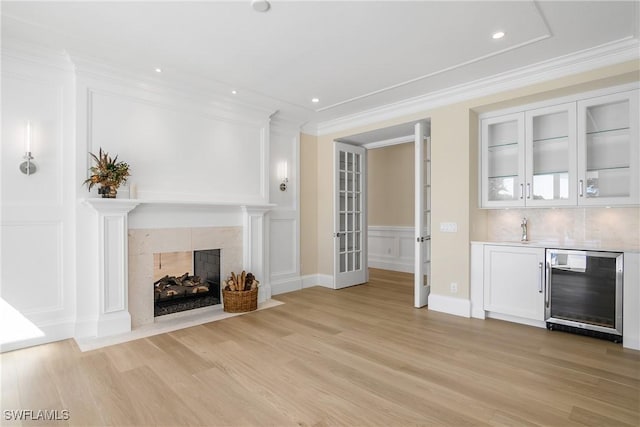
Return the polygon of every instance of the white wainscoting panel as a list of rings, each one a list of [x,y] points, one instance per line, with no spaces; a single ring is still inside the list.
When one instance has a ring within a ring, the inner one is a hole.
[[[242,202],[266,202],[268,197],[269,137],[268,117],[263,122],[233,120],[217,116],[202,108],[201,113],[194,113],[190,107],[184,107],[170,98],[159,100],[135,96],[105,89],[101,88],[87,88],[87,150],[95,154],[102,148],[131,165],[131,183],[136,183],[138,198],[180,200],[224,200]],[[87,169],[92,163],[87,155]]]
[[[3,224],[1,229],[2,235],[2,280],[1,297],[10,305],[28,318],[38,314],[63,310],[62,251],[62,221],[51,222],[12,224]]]
[[[73,335],[75,316],[75,261],[74,192],[77,185],[74,169],[74,146],[75,138],[73,122],[74,100],[72,67],[67,58],[61,55],[39,56],[35,52],[20,50],[3,40],[2,53],[2,144],[0,148],[1,221],[0,282],[0,352],[67,338]],[[26,150],[25,133],[27,120],[31,122],[31,150],[37,170],[28,176],[20,172],[19,167]]]
[[[270,221],[271,225],[270,236],[271,279],[276,281],[281,279],[298,275],[297,248],[297,215],[296,211],[286,210],[275,210],[270,213]]]
[[[368,261],[369,267],[395,271],[412,273],[414,270],[414,227],[386,226],[368,226]]]
[[[58,205],[62,204],[62,180],[63,118],[63,86],[42,79],[2,70],[2,157],[2,206],[29,206]],[[20,172],[18,165],[23,162],[26,149],[25,138],[25,131],[27,119],[31,122],[32,136],[31,150],[37,170],[35,174],[28,177]]]

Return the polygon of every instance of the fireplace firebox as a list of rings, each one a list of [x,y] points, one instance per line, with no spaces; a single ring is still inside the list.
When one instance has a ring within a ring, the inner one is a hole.
[[[193,309],[216,305],[221,303],[220,283],[220,249],[211,249],[209,250],[196,250],[192,252],[180,252],[158,253],[154,254],[154,317],[166,315]]]

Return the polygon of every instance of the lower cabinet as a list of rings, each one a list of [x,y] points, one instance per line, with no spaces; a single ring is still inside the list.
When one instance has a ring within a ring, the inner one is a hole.
[[[484,299],[483,309],[491,314],[500,314],[537,321],[544,321],[544,279],[545,252],[544,248],[484,245],[483,264]]]

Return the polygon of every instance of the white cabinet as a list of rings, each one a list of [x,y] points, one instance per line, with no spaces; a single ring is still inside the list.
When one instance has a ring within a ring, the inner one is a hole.
[[[481,119],[481,153],[480,180],[481,208],[515,207],[545,207],[588,205],[626,205],[640,203],[640,142],[638,126],[638,89],[609,95],[568,102],[524,107],[519,111],[497,116],[490,114]]]
[[[484,294],[483,309],[492,314],[501,314],[536,321],[544,321],[544,272],[545,248],[521,247],[494,245],[484,245],[484,252],[483,286]]]
[[[553,206],[576,205],[576,186],[571,184],[576,183],[576,166],[577,162],[576,145],[576,103],[568,103],[529,111],[525,112],[525,145],[526,173],[525,206]]]
[[[576,103],[567,103],[509,115],[490,118],[482,120],[482,207],[557,206],[576,204],[576,186],[569,183],[576,183]]]
[[[640,200],[640,183],[639,168],[640,147],[638,125],[638,90],[578,101],[578,181],[578,201],[580,205],[637,204]]]
[[[524,113],[517,113],[509,115],[482,120],[482,163],[481,167],[482,181],[482,206],[487,207],[499,207],[522,206],[524,202]]]

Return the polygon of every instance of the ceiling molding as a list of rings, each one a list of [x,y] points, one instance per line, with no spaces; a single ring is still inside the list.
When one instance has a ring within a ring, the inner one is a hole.
[[[396,145],[407,143],[413,143],[415,140],[415,135],[408,135],[385,140],[373,142],[361,145],[367,149],[381,148]]]
[[[12,58],[39,65],[55,68],[61,71],[72,72],[76,69],[66,52],[42,47],[42,46],[8,37],[2,37],[1,56],[8,58]]]
[[[308,134],[319,136],[336,133],[430,110],[438,107],[481,97],[504,91],[511,90],[599,68],[640,58],[640,43],[638,39],[630,37],[623,39],[514,70],[434,92],[327,121],[303,126],[302,131]]]
[[[214,109],[231,113],[246,112],[252,116],[261,116],[268,117],[274,113],[274,109],[260,105],[244,103],[234,98],[230,95],[222,94],[204,80],[196,80],[194,76],[178,81],[170,77],[157,77],[136,72],[127,71],[75,52],[69,52],[69,58],[74,65],[78,76],[135,88],[147,92],[165,96],[170,95],[198,102]]]
[[[372,96],[408,85],[466,66],[479,62],[510,51],[519,49],[528,45],[542,41],[551,37],[550,32],[547,27],[548,33],[519,44],[511,46],[507,48],[495,51],[485,55],[479,56],[469,60],[447,67],[438,70],[412,79],[357,96],[317,109],[316,112],[326,111],[345,104]]]

